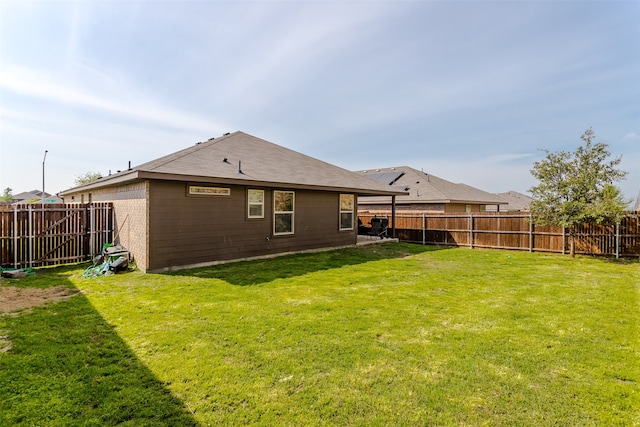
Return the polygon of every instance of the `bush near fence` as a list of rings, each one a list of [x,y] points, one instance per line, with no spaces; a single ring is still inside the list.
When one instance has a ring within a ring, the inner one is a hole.
[[[425,213],[404,211],[395,215],[395,237],[402,241],[429,244],[458,246],[565,253],[569,250],[569,233],[561,227],[535,225],[530,213],[503,213],[497,212],[475,213]],[[576,238],[576,253],[584,254],[622,256],[640,256],[640,212],[628,212],[619,224],[584,224],[577,229]],[[373,217],[385,217],[391,219],[391,211],[358,211],[359,220],[366,226]]]

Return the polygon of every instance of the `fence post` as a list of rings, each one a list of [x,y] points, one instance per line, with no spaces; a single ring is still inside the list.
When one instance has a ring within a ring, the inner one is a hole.
[[[533,240],[534,236],[533,233],[534,227],[533,223],[532,214],[531,212],[529,215],[529,252],[533,252]]]
[[[566,253],[565,250],[566,243],[565,242],[565,238],[566,230],[564,224],[562,227],[562,253],[563,255]]]
[[[422,215],[422,244],[425,245],[426,239],[426,218],[424,212]]]
[[[89,206],[89,217],[90,215],[89,222],[89,250],[90,258],[93,259],[95,255],[94,249],[95,243],[95,226],[94,209],[92,203]]]
[[[615,249],[615,253],[616,259],[619,259],[620,243],[620,221],[617,221],[616,224]]]
[[[29,235],[28,239],[29,243],[28,245],[29,251],[29,255],[28,259],[29,267],[33,267],[33,247],[34,243],[33,222],[33,212],[32,207],[30,204],[28,207],[28,224],[29,232],[28,230]]]
[[[14,214],[13,235],[14,246],[13,250],[14,254],[14,259],[13,268],[17,269],[18,267],[18,230],[17,209],[17,205],[13,205]]]
[[[473,248],[473,213],[471,212],[469,212],[469,224],[470,236],[470,240],[469,244],[471,249]]]
[[[103,245],[109,241],[108,235],[109,223],[109,210],[107,205],[103,203],[103,210],[104,208],[103,216],[104,214],[104,219],[103,223],[104,231]],[[102,246],[101,244],[100,253],[102,250]]]

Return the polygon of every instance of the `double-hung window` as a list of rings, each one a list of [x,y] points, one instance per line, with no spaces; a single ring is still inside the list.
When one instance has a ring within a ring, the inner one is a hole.
[[[274,235],[294,234],[294,215],[295,195],[293,191],[288,191],[274,190]]]
[[[264,218],[264,190],[248,189],[247,197],[248,203],[248,218]]]
[[[354,226],[354,200],[355,198],[353,194],[340,194],[340,230],[353,230]]]

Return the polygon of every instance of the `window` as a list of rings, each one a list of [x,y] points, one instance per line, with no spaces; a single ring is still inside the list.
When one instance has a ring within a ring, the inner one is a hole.
[[[290,234],[294,233],[294,191],[284,191],[274,190],[274,235]]]
[[[264,218],[264,190],[248,189],[248,218]]]
[[[340,230],[353,230],[354,218],[354,194],[340,194]]]

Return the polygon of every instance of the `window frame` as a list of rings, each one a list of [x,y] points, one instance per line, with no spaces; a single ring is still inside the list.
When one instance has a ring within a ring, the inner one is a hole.
[[[355,221],[355,195],[348,193],[339,193],[339,231],[350,231],[354,230],[355,226],[354,227]],[[343,215],[350,214],[351,218],[350,227],[343,227]],[[345,209],[343,206],[343,196],[350,199],[351,204],[350,209]]]
[[[289,190],[273,190],[273,236],[280,236],[293,235],[295,232],[295,191]],[[277,210],[279,207],[276,198],[279,193],[287,193],[291,194],[291,209],[293,210],[287,211],[281,210]],[[291,217],[290,224],[291,222],[291,227],[290,231],[280,232],[277,231],[277,215],[290,215]]]
[[[247,189],[247,219],[264,219],[265,215],[265,191],[262,189]],[[252,207],[259,206],[261,207],[261,215],[252,215],[251,210]],[[255,194],[260,193],[261,195],[261,201],[259,202],[252,201],[251,193]]]

